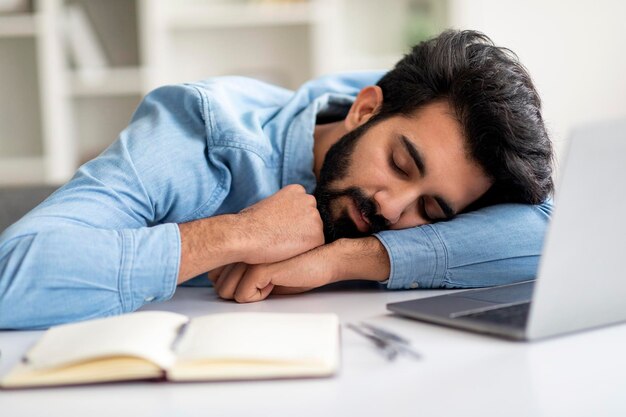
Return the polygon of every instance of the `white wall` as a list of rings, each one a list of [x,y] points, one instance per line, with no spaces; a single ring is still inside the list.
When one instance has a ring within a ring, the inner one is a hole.
[[[496,44],[508,47],[513,50],[528,69],[538,88],[544,104],[544,117],[557,148],[557,155],[562,154],[564,142],[571,129],[577,125],[620,117],[626,117],[626,0],[568,1],[558,0],[451,0],[450,17],[451,26],[460,29],[474,29],[482,31],[492,38]]]

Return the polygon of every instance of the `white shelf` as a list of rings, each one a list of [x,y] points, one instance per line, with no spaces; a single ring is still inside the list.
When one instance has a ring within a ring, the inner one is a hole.
[[[296,88],[309,78],[337,71],[391,67],[401,56],[386,54],[396,52],[397,35],[402,15],[409,12],[412,0],[394,0],[392,6],[380,0],[134,0],[110,2],[78,2],[84,5],[91,3],[104,7],[100,12],[91,11],[102,20],[100,27],[112,29],[99,34],[108,39],[110,61],[135,66],[107,68],[86,73],[70,69],[68,45],[63,35],[67,28],[65,8],[75,0],[32,0],[32,12],[22,11],[11,14],[0,14],[0,46],[8,59],[0,60],[0,71],[9,85],[32,85],[37,91],[30,100],[40,113],[28,128],[13,135],[8,127],[2,126],[6,137],[17,138],[10,145],[18,151],[0,152],[0,183],[65,182],[74,173],[84,153],[95,153],[115,139],[124,127],[142,95],[163,84],[188,81],[226,74],[239,74],[253,76],[290,88]],[[0,99],[5,108],[14,109],[14,93],[5,93]],[[114,45],[125,47],[125,42],[133,42],[128,56],[121,56]],[[14,120],[15,127],[30,124],[28,120]],[[13,158],[8,155],[41,155],[36,157]],[[425,0],[433,3],[447,0]]]
[[[43,157],[2,157],[0,160],[0,184],[22,185],[43,183],[45,177],[45,165]]]
[[[237,27],[279,26],[311,24],[321,19],[321,9],[314,3],[307,1],[292,3],[260,4],[253,3],[249,4],[194,4],[186,6],[173,6],[169,11],[167,19],[167,26],[171,29],[183,30]]]
[[[23,37],[34,36],[37,31],[37,20],[36,15],[28,13],[18,14],[0,15],[0,38],[11,37]]]
[[[75,97],[108,96],[120,96],[144,94],[144,72],[142,68],[134,67],[121,67],[119,68],[110,68],[99,70],[91,70],[87,72],[74,72],[70,73],[70,94]]]

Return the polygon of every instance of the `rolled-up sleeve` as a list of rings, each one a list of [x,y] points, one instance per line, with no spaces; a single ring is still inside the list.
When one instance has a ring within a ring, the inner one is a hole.
[[[81,167],[73,179],[27,215],[0,235],[0,328],[44,328],[56,324],[130,312],[149,302],[165,300],[173,295],[177,280],[180,257],[180,239],[177,219],[182,220],[209,198],[220,182],[206,165],[206,128],[202,111],[202,99],[192,86],[173,86],[159,89],[147,96],[137,110],[129,126],[103,154]]]
[[[386,249],[390,259],[391,268],[387,288],[392,289],[429,288],[468,288],[498,285],[532,279],[536,276],[544,237],[552,209],[552,200],[539,205],[505,204],[488,207],[461,215],[450,221],[431,224],[415,228],[396,231],[384,231],[376,235]]]

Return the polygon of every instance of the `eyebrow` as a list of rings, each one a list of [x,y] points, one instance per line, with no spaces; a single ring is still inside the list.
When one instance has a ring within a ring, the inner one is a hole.
[[[400,135],[399,137],[404,146],[420,172],[420,176],[424,177],[426,173],[426,170],[423,158],[421,154],[415,145],[404,135]]]
[[[423,157],[413,142],[408,139],[405,135],[398,136],[418,169],[421,177],[424,177],[426,173],[426,170]],[[434,196],[435,201],[438,203],[442,210],[446,219],[450,219],[456,216],[456,212],[446,200],[442,197],[438,196]]]

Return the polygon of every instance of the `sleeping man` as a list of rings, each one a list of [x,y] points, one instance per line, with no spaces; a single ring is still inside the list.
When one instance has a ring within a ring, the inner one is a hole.
[[[485,35],[469,31],[449,31],[418,45],[389,72],[364,72],[326,76],[306,83],[295,92],[242,77],[221,77],[195,83],[162,87],[147,95],[118,139],[101,155],[81,167],[69,183],[0,235],[0,328],[35,328],[134,311],[145,304],[170,299],[178,285],[191,280],[209,285],[207,274],[221,297],[242,302],[259,301],[274,293],[299,292],[342,280],[360,279],[379,281],[388,289],[429,288],[464,288],[502,284],[534,278],[551,207],[553,150],[542,120],[540,99],[526,70],[510,51],[495,46]]]

